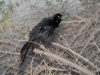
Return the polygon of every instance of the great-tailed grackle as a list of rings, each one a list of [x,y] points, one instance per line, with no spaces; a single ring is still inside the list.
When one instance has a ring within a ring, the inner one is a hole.
[[[40,43],[44,44],[49,41],[50,41],[50,39],[54,33],[55,30],[59,25],[62,20],[62,14],[58,13],[50,17],[44,18],[43,21],[42,19],[40,23],[33,28],[29,35],[29,37],[30,37],[28,42],[22,47],[20,56],[21,60],[21,64],[22,64],[30,47],[32,47],[34,49],[36,45],[36,43],[37,43],[41,44]]]

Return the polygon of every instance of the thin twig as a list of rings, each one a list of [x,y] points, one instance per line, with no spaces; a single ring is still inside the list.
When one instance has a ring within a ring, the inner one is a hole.
[[[44,53],[42,54],[50,57],[55,57],[58,61],[60,61],[66,63],[67,65],[71,65],[70,66],[75,68],[84,73],[88,75],[94,75],[92,74],[88,71],[82,67],[66,59],[54,54],[52,54],[54,56],[51,56],[51,54],[50,53],[41,51],[41,50],[36,49],[33,51],[37,54],[39,54]]]

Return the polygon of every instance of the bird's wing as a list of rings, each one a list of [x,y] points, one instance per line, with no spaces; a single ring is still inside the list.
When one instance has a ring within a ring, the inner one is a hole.
[[[31,36],[35,35],[40,29],[39,25],[36,25],[29,34],[30,39],[31,37]]]
[[[46,25],[48,24],[44,25],[46,24],[35,27],[37,28],[33,28],[33,29],[30,33],[30,40],[33,41],[37,41],[38,39],[38,41],[43,39],[43,40],[48,38],[54,31],[53,27],[51,26],[53,25],[48,25],[50,24]]]
[[[31,32],[29,34],[30,39],[32,35],[33,36],[35,36],[38,32],[39,34],[39,30],[40,32],[44,26],[45,26],[47,22],[46,23],[47,18],[43,18],[45,19],[41,20],[41,22],[33,28]]]

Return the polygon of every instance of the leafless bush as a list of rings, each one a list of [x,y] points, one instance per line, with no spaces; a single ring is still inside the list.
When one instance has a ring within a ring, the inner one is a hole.
[[[86,5],[82,5],[81,1],[79,4],[78,4],[71,6],[66,1],[58,0],[60,1],[56,2],[44,0],[45,4],[41,7],[40,5],[42,1],[38,2],[40,1],[36,0],[36,2],[32,6],[30,1],[30,6],[28,6],[21,10],[15,13],[8,19],[3,22],[0,26],[0,32],[1,30],[0,37],[0,61],[0,74],[3,75],[99,75],[100,73],[100,26],[100,11],[99,6],[95,5],[94,5],[93,9],[89,9],[89,10],[86,9]],[[28,35],[32,28],[43,18],[51,15],[58,12],[62,13],[65,15],[66,21],[63,21],[60,26],[56,31],[56,36],[55,40],[49,48],[47,50],[44,46],[40,45],[43,50],[36,49],[34,50],[35,54],[33,54],[30,50],[25,61],[23,65],[20,68],[19,66],[20,60],[19,62],[20,56],[19,58],[21,48],[23,45],[28,39]],[[8,23],[8,24],[4,29],[3,25],[6,23]],[[76,12],[79,11],[81,12]],[[24,15],[23,13],[24,11]]]

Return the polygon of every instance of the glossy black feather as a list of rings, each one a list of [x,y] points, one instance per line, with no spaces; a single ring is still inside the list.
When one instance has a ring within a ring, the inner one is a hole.
[[[49,43],[52,36],[53,35],[55,30],[59,25],[59,24],[61,21],[62,15],[59,13],[56,14],[50,17],[46,18],[45,18],[42,20],[41,21],[38,25],[35,26],[29,34],[29,42],[28,42],[22,47],[20,57],[21,61],[21,65],[22,64],[24,60],[29,49],[29,47],[30,49],[32,45],[33,49],[35,48],[35,44],[37,43],[41,44],[40,43],[44,44],[49,41]]]

